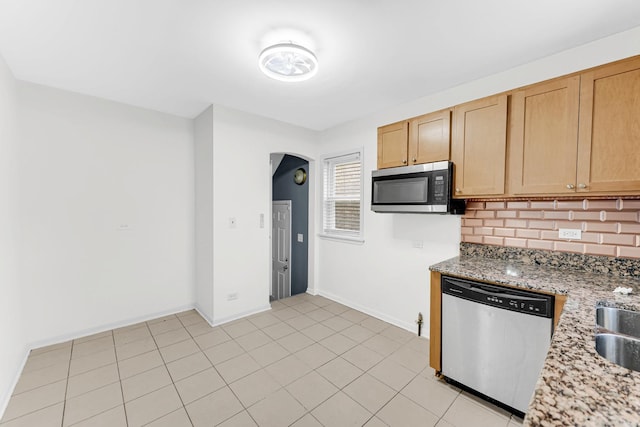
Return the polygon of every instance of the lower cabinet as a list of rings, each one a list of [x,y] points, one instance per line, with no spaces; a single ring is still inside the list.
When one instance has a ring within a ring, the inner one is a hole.
[[[441,313],[442,300],[441,283],[441,273],[431,271],[430,312],[430,340],[429,361],[430,367],[434,369],[438,374],[441,370]]]

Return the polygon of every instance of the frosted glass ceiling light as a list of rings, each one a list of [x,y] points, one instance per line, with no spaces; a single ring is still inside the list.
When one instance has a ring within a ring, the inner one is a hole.
[[[287,82],[295,82],[307,80],[312,77],[317,73],[318,67],[317,57],[311,51],[301,46],[291,43],[279,43],[266,48],[262,52],[259,57],[259,66],[263,73],[274,79]]]

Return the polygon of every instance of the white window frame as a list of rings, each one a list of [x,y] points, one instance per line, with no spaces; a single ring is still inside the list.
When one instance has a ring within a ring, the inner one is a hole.
[[[319,237],[352,243],[360,244],[364,243],[364,151],[363,146],[355,149],[347,150],[326,155],[321,158],[322,182],[321,216],[320,229]],[[356,155],[360,162],[360,195],[359,232],[347,232],[339,230],[325,228],[325,206],[327,199],[326,176],[329,164],[339,158],[352,158]]]

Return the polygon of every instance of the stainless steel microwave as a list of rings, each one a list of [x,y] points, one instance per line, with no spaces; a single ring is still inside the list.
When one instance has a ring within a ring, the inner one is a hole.
[[[400,213],[420,213],[463,214],[465,209],[465,200],[452,199],[453,175],[453,163],[446,161],[377,170],[372,172],[372,191],[371,210],[375,212]]]

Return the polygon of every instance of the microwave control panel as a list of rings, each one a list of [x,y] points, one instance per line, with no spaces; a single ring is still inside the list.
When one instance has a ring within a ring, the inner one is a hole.
[[[448,192],[448,182],[447,175],[446,171],[433,171],[432,174],[431,185],[432,183],[431,194],[432,196],[431,201],[436,204],[447,204],[449,195]]]

